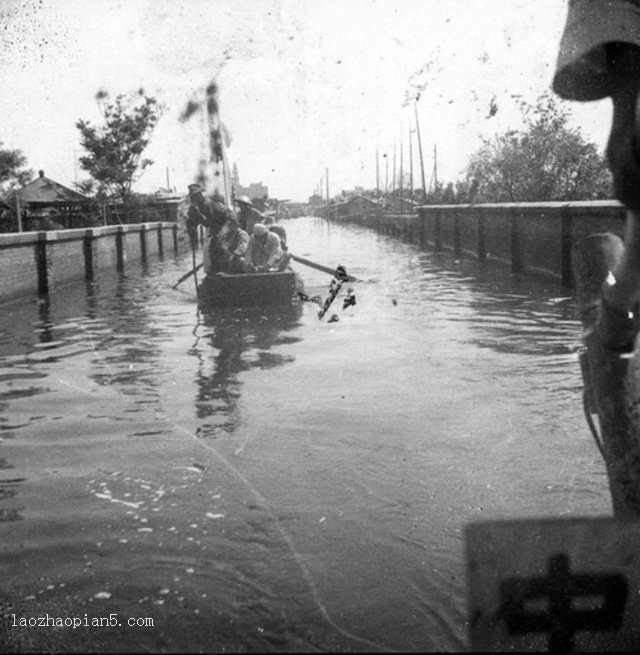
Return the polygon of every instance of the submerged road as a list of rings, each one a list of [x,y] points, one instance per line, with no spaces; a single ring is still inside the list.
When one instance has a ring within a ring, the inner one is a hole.
[[[458,651],[466,648],[467,622],[463,529],[470,521],[611,513],[604,467],[582,417],[578,327],[568,290],[432,252],[359,228],[305,218],[285,222],[293,253],[332,267],[339,264],[363,281],[353,284],[357,304],[342,311],[340,297],[333,308],[339,322],[318,321],[313,303],[288,311],[225,311],[198,315],[191,279],[173,291],[172,284],[190,267],[191,255],[139,269],[58,290],[46,301],[33,298],[2,306],[0,321],[0,571],[2,577],[0,643],[4,650],[113,651]],[[310,294],[327,295],[329,276],[296,264]],[[81,626],[31,627],[19,619],[46,616],[81,620]]]

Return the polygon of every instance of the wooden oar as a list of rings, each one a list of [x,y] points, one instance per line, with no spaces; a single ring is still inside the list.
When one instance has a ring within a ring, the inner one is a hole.
[[[333,276],[336,274],[336,268],[331,268],[324,266],[303,258],[290,253],[292,259],[297,262],[307,266],[326,273]],[[346,274],[344,279],[349,282],[355,282],[359,280],[353,276]]]
[[[174,290],[180,284],[190,277],[190,276],[195,274],[203,265],[204,264],[200,263],[187,273],[182,276],[173,286]]]

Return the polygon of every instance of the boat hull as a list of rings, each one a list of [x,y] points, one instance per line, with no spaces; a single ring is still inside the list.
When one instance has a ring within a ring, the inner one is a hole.
[[[297,297],[297,284],[295,272],[290,271],[238,274],[221,274],[207,275],[200,286],[199,293],[200,304],[207,306],[233,306],[237,307],[267,305],[284,305],[291,304]]]

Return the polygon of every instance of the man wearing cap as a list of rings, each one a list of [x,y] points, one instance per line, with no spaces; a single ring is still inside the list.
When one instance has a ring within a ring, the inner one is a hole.
[[[253,228],[256,223],[264,223],[264,215],[254,207],[252,202],[247,195],[241,195],[235,199],[235,202],[239,208],[239,219],[241,227],[250,235],[253,233]]]
[[[192,184],[188,186],[190,205],[187,214],[187,230],[190,235],[195,235],[196,225],[202,225],[208,228],[210,236],[214,236],[219,232],[229,215],[234,213],[225,206],[222,197],[218,195],[214,195],[211,202],[207,202],[204,196],[202,187],[198,184]]]
[[[279,237],[268,229],[263,223],[255,223],[246,254],[246,261],[247,267],[250,272],[262,272],[270,270],[282,270],[287,264],[289,260],[289,256],[282,251]]]

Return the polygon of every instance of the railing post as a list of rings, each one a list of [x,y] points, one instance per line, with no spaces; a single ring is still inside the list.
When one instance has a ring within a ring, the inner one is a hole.
[[[46,231],[40,231],[38,234],[37,241],[35,245],[35,255],[38,283],[38,293],[43,295],[47,294],[49,290],[48,277],[47,254],[47,235]]]
[[[476,209],[478,213],[478,241],[477,245],[478,255],[478,260],[483,263],[487,258],[486,245],[485,222],[484,208],[476,206]]]
[[[573,221],[571,210],[569,205],[563,205],[561,212],[561,275],[562,285],[568,288],[573,288],[574,284],[573,269],[572,263]]]
[[[90,228],[85,230],[83,241],[83,250],[85,269],[85,279],[91,282],[94,278],[93,245],[93,230]]]
[[[141,223],[140,228],[139,236],[140,240],[140,254],[141,264],[145,265],[147,261],[147,254],[146,231],[146,225]]]
[[[434,209],[434,233],[435,251],[441,251],[442,249],[441,228],[440,210],[438,209]]]
[[[521,250],[520,239],[519,224],[517,210],[514,206],[510,210],[510,239],[511,261],[511,267],[512,273],[521,274],[525,272],[525,268]]]
[[[454,253],[457,259],[461,256],[461,238],[459,209],[457,208],[452,209],[454,216],[454,226],[453,243]]]
[[[124,255],[123,232],[124,227],[121,224],[116,227],[115,241],[116,249],[116,267],[119,272],[124,271]]]
[[[158,245],[158,252],[159,258],[163,258],[163,226],[161,223],[158,227],[157,231]]]

